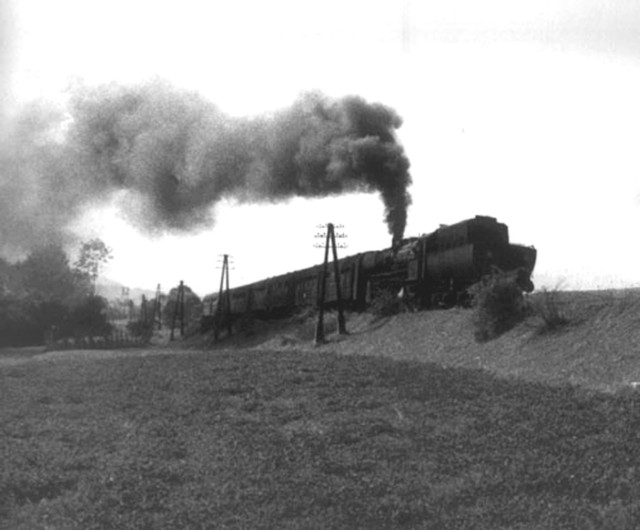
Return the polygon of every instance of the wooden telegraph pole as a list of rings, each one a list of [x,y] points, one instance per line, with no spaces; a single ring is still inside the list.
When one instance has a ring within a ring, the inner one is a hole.
[[[155,295],[153,314],[153,322],[157,324],[157,329],[160,330],[162,329],[162,323],[161,300],[161,285],[157,283],[156,297]]]
[[[325,249],[323,265],[319,281],[318,308],[318,318],[315,336],[315,344],[317,345],[325,342],[324,327],[324,304],[326,292],[326,275],[328,262],[329,244],[330,239],[329,232],[329,228],[333,226],[330,223],[327,228],[325,243]]]
[[[335,277],[338,318],[338,331],[340,335],[347,334],[343,306],[341,279],[337,254],[337,249],[333,225],[331,225],[331,242],[333,255],[334,279]]]
[[[184,302],[184,285],[181,279],[178,289],[176,297],[173,315],[172,320],[170,339],[172,342],[174,339],[174,331],[176,323],[177,318],[180,318],[180,334],[182,338],[184,335],[184,317],[185,313]]]
[[[324,307],[326,296],[326,286],[329,252],[329,247],[332,247],[334,277],[335,281],[338,315],[338,330],[339,334],[347,334],[344,315],[341,288],[341,282],[335,237],[334,225],[328,222],[325,243],[325,248],[324,259],[319,281],[318,308],[318,318],[315,337],[315,343],[318,344],[325,342],[324,325]]]
[[[148,319],[148,313],[147,300],[145,295],[143,293],[141,300],[140,320],[143,322],[143,326],[146,327]]]
[[[219,331],[224,321],[226,323],[228,334],[231,335],[232,331],[230,315],[231,311],[231,303],[229,283],[229,255],[223,254],[223,260],[222,271],[221,275],[219,293],[214,328],[214,341],[217,341],[219,337]]]

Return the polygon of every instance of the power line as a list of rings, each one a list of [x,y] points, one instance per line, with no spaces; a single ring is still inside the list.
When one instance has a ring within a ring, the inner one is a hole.
[[[326,224],[317,224],[315,229],[320,229],[324,231],[316,231],[314,237],[317,241],[312,245],[316,248],[325,248],[326,244],[326,239],[329,231],[328,226],[331,224],[334,235],[334,239],[336,239],[336,248],[344,249],[348,248],[348,244],[346,240],[349,236],[344,232],[336,232],[335,229],[343,229],[346,227],[342,224],[333,225],[331,222]]]

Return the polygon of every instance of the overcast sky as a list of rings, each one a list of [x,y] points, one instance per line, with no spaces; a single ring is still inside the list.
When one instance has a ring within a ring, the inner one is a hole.
[[[637,233],[640,222],[640,102],[640,4],[633,1],[554,0],[533,2],[456,0],[354,1],[128,1],[15,0],[4,3],[0,15],[0,90],[4,122],[24,103],[40,97],[62,102],[76,86],[114,82],[129,84],[160,77],[180,89],[196,90],[227,113],[238,116],[264,114],[290,105],[301,91],[319,90],[333,97],[356,94],[394,108],[404,121],[397,135],[411,163],[412,197],[406,236],[417,235],[479,214],[493,216],[509,225],[512,240],[538,248],[537,285],[592,288],[640,286],[640,256]],[[93,209],[75,227],[81,237],[101,236],[115,253],[107,275],[127,285],[153,288],[158,281],[167,289],[183,280],[201,294],[216,290],[218,279],[217,256],[225,252],[233,255],[232,283],[239,284],[320,262],[321,252],[313,247],[316,224],[329,221],[345,224],[350,253],[388,247],[391,240],[383,220],[383,206],[376,194],[251,206],[226,201],[216,207],[214,227],[190,236],[144,237],[109,206]]]

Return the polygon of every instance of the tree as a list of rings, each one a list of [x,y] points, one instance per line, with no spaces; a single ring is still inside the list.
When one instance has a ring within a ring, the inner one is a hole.
[[[33,301],[37,300],[48,301],[54,300],[65,303],[70,302],[88,294],[82,283],[77,281],[76,275],[69,265],[68,257],[62,247],[53,244],[35,249],[22,263],[17,265],[24,295]]]
[[[202,302],[196,293],[188,286],[184,284],[184,316],[185,324],[200,318],[202,309]],[[176,287],[171,289],[167,297],[163,312],[163,320],[166,326],[170,326],[172,322],[178,296],[178,288]]]
[[[83,273],[71,267],[66,253],[61,247],[53,244],[35,249],[25,260],[15,265],[0,264],[0,341],[0,345],[19,345],[42,344],[46,333],[54,333],[56,337],[83,336],[101,335],[108,331],[108,324],[106,312],[107,304],[106,300],[92,294],[93,287],[90,283],[88,273]]]
[[[70,328],[69,316],[72,308],[81,303],[89,294],[89,285],[79,277],[70,266],[67,255],[60,246],[53,244],[35,249],[25,260],[15,266],[17,280],[13,294],[10,311],[2,315],[2,320],[13,336],[12,342],[20,342],[24,344],[40,344],[46,332],[54,328],[61,332]]]
[[[95,238],[83,243],[80,249],[79,257],[74,264],[75,269],[83,276],[87,278],[90,282],[92,293],[95,293],[96,283],[100,270],[112,257],[112,251],[102,240]]]

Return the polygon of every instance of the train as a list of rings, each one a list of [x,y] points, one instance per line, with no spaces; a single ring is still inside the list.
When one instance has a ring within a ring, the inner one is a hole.
[[[537,255],[535,247],[510,243],[507,225],[493,217],[477,215],[473,218],[450,225],[442,225],[434,232],[393,242],[389,248],[355,254],[338,260],[337,275],[331,263],[327,270],[323,307],[337,306],[339,293],[341,303],[348,308],[364,311],[378,297],[391,294],[397,296],[415,308],[443,307],[468,304],[471,298],[471,288],[488,277],[499,275],[512,279],[525,293],[533,291],[532,275]],[[299,309],[318,306],[323,265],[319,264],[308,268],[291,272],[232,289],[223,294],[223,300],[219,300],[220,293],[209,294],[203,298],[203,327],[213,326],[221,312],[232,318],[248,314],[279,315]]]

